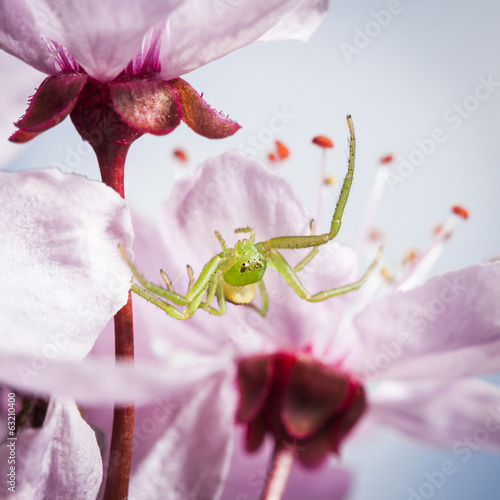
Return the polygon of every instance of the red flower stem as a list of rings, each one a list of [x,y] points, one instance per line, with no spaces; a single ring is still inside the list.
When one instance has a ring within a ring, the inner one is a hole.
[[[284,443],[280,444],[276,443],[272,459],[271,469],[267,478],[266,487],[261,497],[261,500],[281,500],[285,491],[287,482],[289,477],[296,453],[293,447]]]
[[[104,500],[126,500],[128,496],[132,450],[134,415],[134,405],[116,405],[114,410],[109,462],[108,466],[104,496]],[[125,161],[129,146],[115,143],[102,142],[92,145],[97,156],[103,182],[124,197],[124,173]],[[115,356],[116,360],[134,361],[134,339],[131,292],[129,291],[127,303],[114,317],[115,335]]]
[[[127,155],[130,144],[126,144],[108,143],[102,140],[101,142],[92,144],[98,160],[102,180],[105,184],[113,189],[124,198],[124,171],[126,155]]]

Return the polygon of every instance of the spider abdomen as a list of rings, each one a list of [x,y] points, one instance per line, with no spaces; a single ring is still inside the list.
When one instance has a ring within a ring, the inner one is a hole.
[[[230,285],[226,282],[224,282],[224,295],[226,300],[234,304],[240,305],[249,304],[252,302],[255,297],[256,284],[254,283],[248,285],[240,286],[234,286]]]

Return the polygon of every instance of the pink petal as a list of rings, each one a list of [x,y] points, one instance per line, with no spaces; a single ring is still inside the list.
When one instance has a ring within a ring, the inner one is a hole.
[[[126,202],[112,190],[101,183],[73,174],[64,174],[54,169],[10,173],[0,171],[0,235],[2,289],[0,293],[0,319],[1,327],[0,346],[3,351],[25,353],[41,359],[81,359],[87,354],[106,323],[126,302],[130,283],[130,273],[117,248],[119,243],[130,249],[132,241],[132,227]]]
[[[382,383],[371,397],[371,418],[382,425],[391,426],[420,441],[425,441],[440,446],[452,447],[455,454],[466,456],[472,450],[488,450],[500,453],[500,387],[480,380],[461,380],[450,384],[429,382],[415,383]]]
[[[32,98],[24,116],[16,122],[16,126],[29,133],[39,133],[45,131],[59,123],[66,118],[73,109],[76,103],[82,89],[88,79],[88,75],[76,74],[58,74],[45,79],[35,93]]]
[[[297,498],[309,498],[333,500],[348,500],[352,485],[352,478],[350,472],[346,469],[341,467],[337,464],[333,465],[328,462],[315,469],[307,469],[296,463],[294,464],[283,500],[293,500]]]
[[[472,266],[431,279],[424,285],[406,292],[394,293],[377,302],[370,305],[355,318],[355,325],[359,332],[359,346],[353,366],[361,377],[369,379],[454,377],[497,372],[500,368],[500,267],[499,263]]]
[[[236,434],[235,447],[229,473],[221,500],[247,500],[259,498],[264,486],[270,462],[273,444],[269,438],[257,452],[249,453],[244,450],[244,433],[239,425]],[[283,500],[309,499],[342,500],[347,499],[351,484],[351,476],[349,472],[330,462],[326,462],[321,466],[315,469],[306,469],[297,463],[294,464],[284,496]]]
[[[128,125],[141,131],[159,135],[167,134],[173,130],[179,125],[181,117],[181,109],[176,94],[168,83],[162,80],[138,79],[111,84],[111,93],[115,109]]]
[[[45,41],[41,38],[37,23],[43,24],[50,15],[50,11],[42,1],[34,5],[26,0],[3,0],[0,5],[0,47],[7,52],[15,56],[36,69],[48,74],[54,74],[56,69],[54,60]]]
[[[13,124],[23,113],[26,109],[28,97],[34,93],[34,89],[38,86],[45,76],[40,73],[28,65],[3,51],[0,51],[0,64],[5,75],[16,75],[16,78],[7,78],[5,77],[0,80],[0,93],[3,97],[2,112],[0,119],[0,139],[2,146],[0,153],[0,166],[4,165],[21,153],[27,149],[14,144],[8,143],[7,139],[11,136],[15,129]]]
[[[327,13],[329,6],[329,0],[304,0],[299,3],[271,29],[259,38],[259,42],[279,41],[283,40],[292,39],[303,41],[308,41],[311,36],[323,21]]]
[[[136,355],[148,359],[164,362],[172,357],[198,354],[202,356],[212,357],[215,353],[220,354],[225,345],[226,339],[223,335],[212,335],[213,330],[218,328],[217,324],[221,318],[207,318],[208,313],[202,312],[199,322],[196,316],[188,322],[176,322],[172,326],[165,313],[143,299],[136,296],[133,300],[134,318],[134,327],[141,341],[136,343]],[[167,241],[165,247],[158,227],[137,213],[132,212],[135,235],[133,247],[135,255],[135,263],[147,279],[159,285],[164,284],[159,273],[160,269],[165,269],[175,282],[175,289],[184,294],[187,289],[187,274],[185,264],[190,261],[181,261],[178,267],[169,265],[172,259],[171,254],[177,249],[177,245],[173,245]],[[113,324],[106,328],[107,346],[103,345],[94,352],[110,355],[114,353],[114,341]],[[98,340],[99,346],[106,338],[101,334]],[[207,323],[207,319],[213,319],[212,323]]]
[[[260,161],[238,152],[229,152],[219,157],[210,159],[198,168],[194,178],[181,180],[173,187],[170,197],[162,206],[159,225],[168,254],[165,255],[163,269],[174,279],[185,279],[185,265],[190,264],[197,276],[207,261],[222,250],[213,232],[217,229],[230,247],[245,235],[233,233],[236,228],[250,226],[255,230],[256,242],[277,236],[310,234],[311,219],[292,185],[282,177],[272,172]],[[349,297],[340,297],[318,304],[311,304],[299,298],[275,269],[268,269],[264,278],[271,304],[268,316],[264,319],[248,308],[229,304],[227,309],[238,310],[239,317],[235,326],[226,324],[223,333],[219,326],[219,318],[209,318],[207,313],[200,311],[203,324],[196,324],[205,332],[211,331],[220,338],[225,333],[244,348],[253,345],[245,340],[255,331],[252,338],[262,335],[282,348],[298,348],[306,344],[314,344],[313,337],[322,334],[328,317],[328,325],[334,327],[339,321]],[[324,247],[312,263],[299,274],[308,289],[318,291],[352,282],[357,271],[354,253],[333,243]],[[283,256],[295,265],[306,252],[283,250]],[[184,290],[185,282],[180,282],[179,289]],[[136,264],[141,267],[140,260]]]
[[[200,272],[202,266],[212,257],[222,250],[214,234],[215,230],[219,231],[230,247],[243,236],[234,233],[235,228],[249,226],[254,228],[257,242],[275,236],[293,234],[309,234],[310,217],[291,184],[279,176],[271,172],[262,162],[239,152],[229,152],[221,156],[210,159],[197,169],[195,176],[189,179],[184,179],[175,184],[170,195],[161,208],[159,222],[160,230],[167,248],[175,241],[175,252],[167,263],[173,258],[177,268],[172,266],[176,276],[184,271],[186,263],[192,265],[196,274]]]
[[[162,431],[160,436],[154,443],[149,453],[132,472],[130,491],[130,498],[166,498],[173,500],[184,500],[188,498],[195,498],[201,500],[213,500],[219,497],[228,469],[233,436],[233,426],[236,395],[231,383],[232,377],[226,375],[205,380],[190,394],[182,400],[173,420]]]
[[[163,21],[179,4],[181,0],[124,0],[119,2],[111,0],[88,0],[84,2],[73,0],[62,2],[58,0],[37,0],[32,2],[31,11],[40,17],[38,28],[44,36],[66,47],[79,64],[93,77],[101,81],[109,81],[120,73],[141,49],[143,37],[150,28]]]
[[[257,242],[276,236],[295,234],[309,234],[309,224],[311,219],[292,185],[283,178],[269,170],[264,163],[250,156],[234,151],[208,160],[198,168],[194,177],[176,182],[170,195],[161,208],[159,227],[168,248],[172,240],[176,242],[175,257],[184,268],[186,263],[196,266],[203,265],[214,255],[220,252],[221,248],[214,234],[215,230],[219,231],[230,247],[243,236],[234,233],[235,228],[250,226],[255,230]]]
[[[15,443],[16,494],[11,497],[27,499],[34,498],[48,498],[56,500],[64,500],[69,498],[77,500],[94,500],[97,496],[102,478],[102,461],[94,432],[82,418],[75,403],[71,401],[61,401],[53,398],[50,402],[44,423],[41,428],[21,430]],[[5,478],[10,467],[7,460],[10,450],[4,443],[0,453],[0,469],[3,480],[2,491],[5,486]]]
[[[171,14],[168,20],[168,28],[162,37],[162,51],[160,56],[162,64],[162,75],[167,79],[178,77],[240,48],[255,42],[290,14],[292,20],[284,30],[290,38],[297,31],[303,39],[305,32],[312,32],[317,26],[317,16],[326,11],[326,2],[302,2],[298,0],[241,0],[235,3],[225,1],[205,3],[194,0],[187,0]],[[293,11],[298,7],[300,11]],[[305,21],[307,25],[300,24]]]
[[[231,365],[227,360],[199,357],[179,366],[137,361],[133,365],[126,363],[115,364],[114,358],[88,358],[79,363],[56,359],[52,360],[37,354],[16,354],[0,351],[0,381],[6,385],[22,391],[45,395],[55,394],[76,399],[79,403],[87,405],[99,405],[111,402],[126,403],[133,401],[138,405],[147,404],[159,397],[167,395],[175,396],[181,394],[215,373],[228,371]]]
[[[241,128],[237,123],[220,113],[211,108],[193,88],[188,83],[179,78],[169,81],[178,97],[182,111],[182,120],[192,129],[197,133],[205,137],[213,139],[225,138],[234,134]]]

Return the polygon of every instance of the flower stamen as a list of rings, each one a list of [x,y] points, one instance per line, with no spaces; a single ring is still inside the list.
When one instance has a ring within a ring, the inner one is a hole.
[[[406,272],[395,287],[395,290],[402,291],[408,290],[423,283],[432,268],[440,256],[448,239],[451,237],[459,221],[467,219],[469,215],[468,211],[461,206],[456,205],[451,208],[452,214],[445,223],[441,225],[438,231],[434,231],[434,234],[430,244],[426,250],[411,263]]]
[[[362,220],[363,221],[358,235],[358,240],[356,248],[358,255],[362,256],[364,255],[363,251],[365,246],[369,240],[374,226],[374,220],[381,201],[383,192],[389,175],[390,164],[393,162],[393,155],[386,155],[380,159],[380,166],[377,171],[368,200]]]
[[[321,226],[321,217],[322,205],[324,194],[324,187],[333,184],[333,177],[332,182],[328,182],[327,178],[325,174],[326,160],[326,150],[334,147],[333,141],[325,136],[317,136],[312,139],[312,143],[318,146],[322,149],[322,153],[320,167],[320,177],[319,190],[318,188],[319,193],[317,206],[316,213],[316,219],[320,228]]]

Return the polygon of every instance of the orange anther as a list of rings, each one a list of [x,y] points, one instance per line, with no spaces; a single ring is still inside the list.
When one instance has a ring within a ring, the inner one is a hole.
[[[333,143],[328,137],[324,136],[317,136],[312,139],[312,142],[322,148],[333,148]]]
[[[333,185],[335,182],[335,177],[331,175],[329,175],[324,178],[324,183],[327,185]]]
[[[188,158],[188,157],[185,151],[179,148],[173,151],[173,156],[183,163],[187,162]]]
[[[269,153],[268,156],[268,160],[271,162],[275,162],[277,159],[276,155],[273,153]]]
[[[380,272],[382,276],[387,282],[392,283],[394,278],[392,271],[387,267],[383,267]]]
[[[275,141],[276,149],[278,155],[280,159],[281,160],[285,159],[289,156],[290,152],[289,150],[283,143],[279,141]]]
[[[409,250],[405,255],[403,259],[404,264],[408,264],[412,262],[416,259],[418,255],[417,251],[412,249],[413,250]]]
[[[469,211],[460,205],[454,205],[452,208],[452,212],[457,215],[463,218],[464,219],[468,219],[469,215]]]

